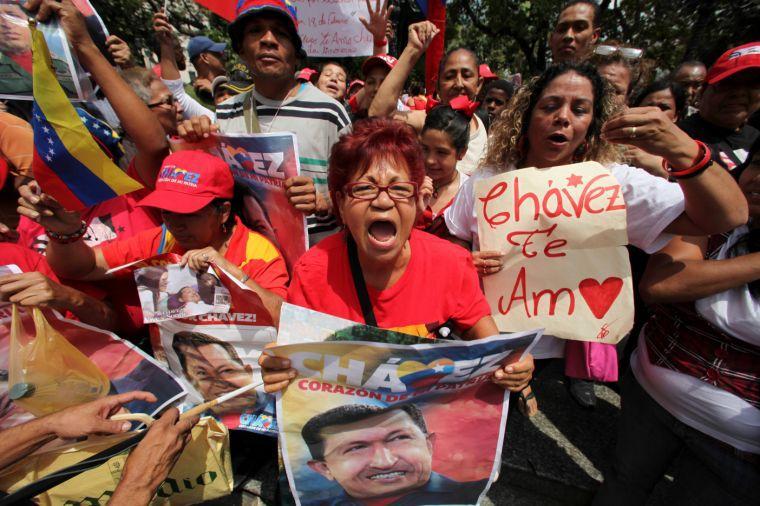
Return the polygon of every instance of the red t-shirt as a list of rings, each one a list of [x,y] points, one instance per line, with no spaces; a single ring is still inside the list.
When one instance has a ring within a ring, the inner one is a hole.
[[[264,288],[284,297],[287,292],[288,275],[284,260],[275,246],[262,235],[245,227],[240,219],[236,216],[235,221],[236,226],[230,239],[225,259],[238,266],[257,283]],[[109,267],[113,268],[164,253],[184,254],[186,252],[173,238],[168,230],[162,226],[144,231],[131,238],[102,244],[100,249]]]
[[[137,203],[151,192],[150,188],[145,188],[128,194],[119,196],[86,209],[82,214],[82,219],[89,225],[84,238],[85,243],[93,247],[102,243],[118,239],[125,239],[133,236],[144,230],[153,228],[161,224],[160,214],[156,209],[147,207],[138,207]],[[19,221],[17,229],[19,233],[19,243],[43,254],[49,241],[44,229],[40,224],[22,216]],[[133,160],[130,164],[127,173],[130,177],[140,181]]]
[[[39,272],[56,282],[59,282],[58,277],[49,266],[45,257],[29,249],[14,243],[2,242],[0,245],[0,265],[7,265],[14,264],[20,268],[22,272]]]
[[[438,327],[451,320],[462,330],[467,330],[484,317],[490,315],[490,308],[480,288],[478,277],[469,252],[460,247],[419,230],[413,230],[410,237],[411,257],[404,273],[393,286],[385,290],[367,289],[379,327],[419,336],[431,336]],[[304,254],[295,265],[287,299],[290,303],[328,314],[358,322],[364,323],[359,300],[353,283],[345,240],[345,232],[325,238]]]

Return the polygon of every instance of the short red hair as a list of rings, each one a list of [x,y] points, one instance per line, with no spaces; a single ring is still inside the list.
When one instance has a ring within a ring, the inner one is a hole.
[[[328,187],[332,200],[336,203],[336,193],[342,191],[344,186],[357,176],[365,173],[372,163],[382,160],[389,160],[407,167],[411,181],[421,186],[425,177],[424,157],[415,130],[410,126],[400,121],[383,118],[370,118],[354,123],[352,131],[342,136],[332,149],[329,163],[328,178]]]

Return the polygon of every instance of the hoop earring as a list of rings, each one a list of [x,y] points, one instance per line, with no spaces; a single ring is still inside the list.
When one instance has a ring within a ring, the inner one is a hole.
[[[575,151],[573,155],[573,162],[577,163],[583,161],[583,157],[587,154],[588,150],[588,142],[586,139]]]

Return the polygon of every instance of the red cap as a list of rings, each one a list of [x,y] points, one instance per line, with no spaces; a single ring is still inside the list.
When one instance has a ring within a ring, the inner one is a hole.
[[[139,206],[149,206],[181,214],[193,213],[203,208],[217,198],[231,199],[233,195],[234,181],[230,168],[222,159],[201,151],[190,150],[175,152],[165,158],[157,179],[154,191],[138,203]]]
[[[760,41],[755,41],[729,50],[722,55],[707,71],[706,80],[706,84],[713,84],[744,70],[754,68],[760,68]]]
[[[369,57],[365,60],[361,68],[362,72],[366,78],[367,73],[371,67],[378,65],[382,66],[388,69],[389,71],[394,68],[398,61],[395,57],[387,54],[380,54]]]
[[[354,90],[358,91],[359,90],[365,86],[365,85],[364,81],[358,79],[352,80],[348,86],[348,94],[349,96],[354,94]]]
[[[297,80],[305,82],[313,82],[319,74],[316,70],[309,68],[304,68],[297,73],[296,78]]]
[[[484,63],[479,65],[479,74],[485,81],[489,80],[498,79],[497,75],[493,73],[488,64]]]

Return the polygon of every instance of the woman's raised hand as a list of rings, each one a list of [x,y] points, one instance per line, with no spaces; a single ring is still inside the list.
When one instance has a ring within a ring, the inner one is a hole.
[[[648,153],[665,158],[674,168],[686,168],[691,166],[699,153],[699,149],[695,141],[679,128],[657,107],[637,107],[628,109],[607,121],[602,129],[602,137],[610,142],[634,146]]]

